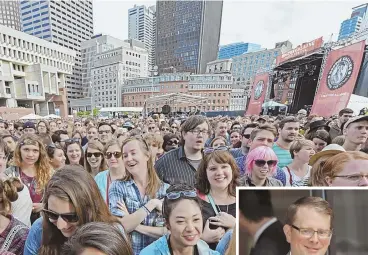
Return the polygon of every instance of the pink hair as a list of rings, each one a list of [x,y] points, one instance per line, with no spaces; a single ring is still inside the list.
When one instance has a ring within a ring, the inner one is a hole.
[[[276,160],[278,164],[278,159],[276,154],[275,153],[272,149],[272,148],[264,146],[259,146],[261,147],[257,147],[249,152],[249,153],[246,157],[246,163],[245,161],[246,170],[246,174],[250,175],[253,169],[255,159],[256,160],[265,160],[266,157],[270,158],[272,160]],[[271,170],[273,175],[274,174],[275,174],[277,167],[277,165],[275,165]]]

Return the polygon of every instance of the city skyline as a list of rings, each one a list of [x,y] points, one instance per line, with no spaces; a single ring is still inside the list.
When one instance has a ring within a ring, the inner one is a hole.
[[[260,44],[264,48],[273,49],[276,42],[288,40],[292,42],[294,47],[304,42],[323,36],[325,41],[329,40],[333,34],[332,39],[336,40],[339,32],[341,22],[350,17],[352,8],[366,2],[362,1],[349,1],[345,2],[323,1],[291,1],[269,0],[265,2],[242,1],[224,0],[220,45],[243,41]],[[107,34],[122,39],[128,39],[128,10],[134,6],[134,4],[150,6],[155,4],[156,0],[140,0],[134,1],[126,0],[122,1],[114,0],[107,1],[99,0],[94,0],[94,10],[95,34],[100,33]],[[239,31],[239,27],[243,27],[243,31]],[[238,23],[252,25],[240,25]]]

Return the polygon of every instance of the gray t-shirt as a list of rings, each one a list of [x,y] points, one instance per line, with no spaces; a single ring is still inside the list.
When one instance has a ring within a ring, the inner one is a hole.
[[[200,159],[201,160],[196,160],[188,159],[187,157],[187,159],[191,166],[192,165],[197,171],[198,169],[198,168],[202,160]]]

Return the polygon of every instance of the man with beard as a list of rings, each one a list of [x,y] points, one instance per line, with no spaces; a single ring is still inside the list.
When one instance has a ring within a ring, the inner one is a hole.
[[[115,130],[113,130],[113,129],[109,124],[105,122],[101,122],[100,124],[99,122],[98,128],[99,138],[100,142],[104,145],[106,145],[108,141],[110,141]]]
[[[241,148],[231,149],[230,152],[235,159],[243,156],[248,154],[249,150],[249,142],[250,136],[253,130],[257,127],[258,127],[258,124],[254,123],[250,123],[243,128],[241,143]]]
[[[227,132],[227,127],[228,129],[227,123],[225,119],[220,119],[215,125],[215,133],[212,137],[208,139],[205,145],[205,147],[209,147],[212,141],[215,137],[221,136],[225,138],[228,142],[229,144],[229,135]]]
[[[274,143],[273,148],[273,149],[279,160],[278,167],[282,168],[290,164],[292,161],[290,150],[291,145],[298,135],[300,127],[300,124],[298,119],[294,117],[288,117],[284,119],[279,123],[279,127],[278,131],[279,135],[278,140]]]

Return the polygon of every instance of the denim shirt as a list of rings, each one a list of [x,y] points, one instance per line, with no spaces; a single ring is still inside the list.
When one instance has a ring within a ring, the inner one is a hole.
[[[42,237],[43,230],[42,227],[43,218],[38,218],[33,224],[30,229],[24,248],[24,255],[37,255],[41,247]]]

